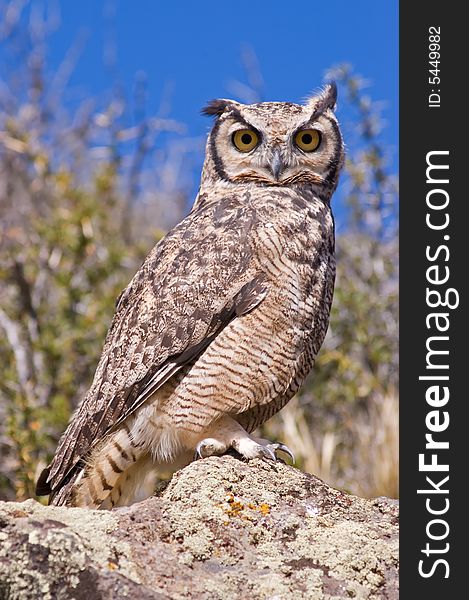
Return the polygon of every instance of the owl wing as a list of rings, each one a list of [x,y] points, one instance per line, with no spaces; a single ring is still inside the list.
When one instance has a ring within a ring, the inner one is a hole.
[[[231,320],[252,310],[265,298],[268,288],[264,274],[254,270],[249,236],[256,220],[256,213],[231,203],[223,208],[207,206],[190,215],[157,244],[119,299],[92,385],[61,439],[52,462],[39,478],[36,491],[41,496],[57,490],[99,439],[137,409],[162,385],[182,367],[196,358]]]

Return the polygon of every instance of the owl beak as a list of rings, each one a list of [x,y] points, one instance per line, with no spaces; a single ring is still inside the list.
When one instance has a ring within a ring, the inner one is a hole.
[[[272,157],[269,164],[270,169],[274,178],[278,181],[279,177],[282,172],[284,168],[282,161],[281,155],[279,150],[274,150]]]

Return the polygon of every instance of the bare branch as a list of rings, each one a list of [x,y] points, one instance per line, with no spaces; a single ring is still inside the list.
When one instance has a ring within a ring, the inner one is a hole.
[[[18,376],[18,381],[25,392],[28,388],[31,377],[30,361],[28,357],[29,354],[22,338],[21,327],[18,322],[13,320],[0,308],[0,325],[4,331],[10,347],[15,359],[16,369]]]

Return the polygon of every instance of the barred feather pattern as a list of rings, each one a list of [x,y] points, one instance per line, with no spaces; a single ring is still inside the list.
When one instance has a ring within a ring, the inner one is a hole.
[[[330,203],[343,159],[343,145],[326,89],[303,107],[280,102],[246,106],[225,101],[208,141],[201,188],[192,212],[155,246],[118,301],[92,385],[62,437],[53,460],[38,480],[38,493],[50,493],[52,504],[108,508],[131,503],[150,494],[156,471],[177,469],[191,461],[195,451],[221,454],[232,446],[248,458],[258,455],[264,443],[251,435],[256,428],[281,409],[300,387],[312,367],[327,330],[335,278],[334,225]],[[239,167],[219,157],[232,128],[242,119],[243,125],[255,121],[256,130],[264,126],[281,128],[274,141],[277,145],[308,116],[330,136],[316,162],[305,166],[284,155],[288,169],[283,180],[266,184],[264,171],[256,182],[251,165],[243,181],[244,162]],[[289,114],[293,122],[281,125]]]

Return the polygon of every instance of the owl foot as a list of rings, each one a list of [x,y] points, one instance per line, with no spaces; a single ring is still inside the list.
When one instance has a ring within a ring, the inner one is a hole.
[[[231,446],[246,459],[259,458],[265,458],[275,462],[277,459],[277,452],[282,452],[290,456],[294,463],[295,459],[293,452],[285,445],[281,443],[274,443],[263,439],[246,437],[232,442]],[[197,444],[194,456],[194,460],[211,456],[219,456],[225,453],[229,448],[226,444],[213,438],[206,438]]]
[[[200,458],[204,458],[215,455],[219,456],[223,454],[228,450],[228,446],[223,442],[214,438],[205,438],[197,444],[194,456],[194,461]]]
[[[219,456],[226,453],[231,447],[242,456],[247,459],[260,458],[276,461],[278,452],[282,452],[290,456],[294,463],[295,460],[294,455],[288,447],[281,443],[277,443],[261,438],[257,438],[247,433],[238,422],[228,415],[225,415],[214,423],[205,433],[207,437],[199,440],[195,447],[195,452],[194,459],[203,458],[215,455]]]
[[[293,462],[295,462],[294,456],[291,450],[285,445],[281,443],[276,443],[260,438],[245,437],[238,440],[234,440],[232,447],[240,454],[247,459],[258,458],[265,458],[275,462],[277,459],[277,452],[282,452],[289,455]]]

